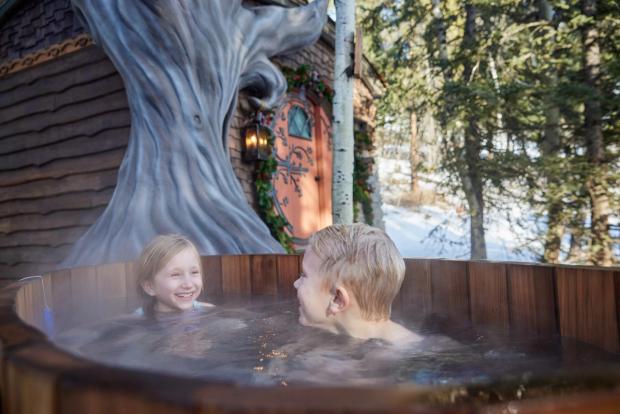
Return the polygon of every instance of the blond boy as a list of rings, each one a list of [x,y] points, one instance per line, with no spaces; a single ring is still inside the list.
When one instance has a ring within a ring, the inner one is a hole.
[[[391,320],[391,305],[404,279],[405,268],[404,261],[392,241],[383,230],[359,223],[350,225],[332,225],[317,232],[310,237],[309,246],[304,255],[301,274],[294,284],[300,304],[300,314],[299,321],[302,325],[318,327],[336,333],[343,333],[356,338],[364,339],[377,338],[398,345],[419,341],[421,337]]]

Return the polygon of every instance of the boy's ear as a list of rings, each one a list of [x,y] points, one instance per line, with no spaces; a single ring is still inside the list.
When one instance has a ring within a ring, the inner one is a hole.
[[[349,294],[346,289],[342,286],[337,286],[333,289],[335,290],[332,298],[330,302],[328,311],[330,315],[334,315],[345,310],[349,307],[350,303],[350,298]]]
[[[148,280],[141,283],[142,290],[143,289],[147,295],[151,296],[155,296],[157,294],[156,293],[153,288],[152,284],[150,280]]]

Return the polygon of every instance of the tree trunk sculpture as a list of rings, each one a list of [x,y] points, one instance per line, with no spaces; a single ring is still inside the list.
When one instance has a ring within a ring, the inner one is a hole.
[[[202,254],[269,253],[284,251],[248,204],[230,163],[228,148],[228,131],[231,118],[236,108],[239,89],[246,89],[252,96],[249,100],[256,106],[266,108],[275,105],[286,91],[286,80],[278,69],[269,61],[269,57],[293,51],[312,43],[319,37],[326,18],[327,0],[318,0],[306,6],[290,9],[274,6],[243,8],[241,0],[71,0],[95,40],[105,51],[124,79],[131,112],[131,130],[128,148],[120,168],[116,189],[104,213],[78,241],[63,266],[90,265],[115,261],[134,260],[147,242],[157,234],[173,232],[187,235],[195,242]]]

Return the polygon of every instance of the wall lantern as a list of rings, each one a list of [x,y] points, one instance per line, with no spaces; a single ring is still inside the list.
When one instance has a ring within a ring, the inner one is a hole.
[[[268,159],[271,151],[270,145],[271,129],[258,123],[254,123],[247,125],[244,129],[242,142],[243,146],[242,151],[243,160],[249,162]]]

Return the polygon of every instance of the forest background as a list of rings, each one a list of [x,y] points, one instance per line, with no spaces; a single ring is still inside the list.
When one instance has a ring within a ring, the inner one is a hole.
[[[620,4],[614,0],[551,1],[545,0],[464,1],[460,0],[357,0],[357,19],[364,31],[364,50],[384,79],[386,91],[380,102],[379,140],[377,146],[380,151],[407,149],[410,165],[410,195],[422,194],[425,181],[434,181],[434,189],[447,200],[461,199],[469,225],[469,251],[472,259],[487,259],[486,232],[489,212],[500,214],[514,227],[532,227],[520,245],[544,262],[604,265],[616,265],[620,258],[620,119]],[[528,213],[526,218],[513,215],[515,206]]]

